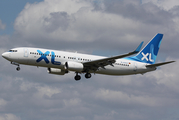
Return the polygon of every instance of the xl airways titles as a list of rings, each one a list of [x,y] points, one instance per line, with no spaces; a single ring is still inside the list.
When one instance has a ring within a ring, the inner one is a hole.
[[[19,65],[21,64],[28,65],[44,67],[47,67],[48,73],[53,74],[62,75],[66,74],[70,71],[72,71],[76,73],[75,80],[80,80],[81,78],[80,73],[85,73],[85,78],[89,78],[91,77],[91,73],[95,73],[109,75],[125,75],[140,74],[144,74],[144,73],[156,70],[157,67],[162,65],[174,62],[174,61],[165,62],[159,63],[155,63],[156,58],[158,53],[161,41],[163,37],[163,34],[158,33],[153,39],[149,41],[147,45],[141,50],[140,50],[142,46],[143,42],[139,45],[135,51],[125,54],[112,57],[106,57],[91,55],[75,53],[61,51],[45,49],[24,47],[14,48],[2,54],[2,56],[13,64],[18,66],[17,68],[18,72],[20,69]],[[136,54],[138,55],[131,57],[129,56]]]

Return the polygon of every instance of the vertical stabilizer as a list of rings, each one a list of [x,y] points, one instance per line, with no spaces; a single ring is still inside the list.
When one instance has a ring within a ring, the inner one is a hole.
[[[158,53],[162,38],[163,38],[163,34],[158,33],[153,39],[149,41],[147,45],[135,56],[133,57],[129,57],[129,58],[134,60],[136,61],[152,64],[154,64]]]

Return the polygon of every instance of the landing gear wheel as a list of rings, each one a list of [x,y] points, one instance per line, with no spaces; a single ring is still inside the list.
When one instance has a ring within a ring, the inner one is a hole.
[[[79,81],[81,78],[81,76],[79,75],[77,75],[73,78],[77,81]]]
[[[17,67],[16,70],[19,71],[20,69],[20,67]]]
[[[85,76],[85,78],[88,78],[86,79],[91,78],[91,74],[90,73],[86,73]]]

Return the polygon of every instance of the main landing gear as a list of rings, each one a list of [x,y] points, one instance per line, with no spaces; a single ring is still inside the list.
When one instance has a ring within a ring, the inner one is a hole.
[[[79,81],[81,78],[80,74],[79,76],[78,73],[75,74],[77,75],[73,78],[77,81]],[[85,78],[88,78],[86,79],[91,78],[91,73],[86,73],[85,76]]]
[[[18,66],[16,69],[18,71],[20,71],[20,65],[19,64],[15,62],[11,62],[11,64]]]
[[[82,78],[81,77],[79,74],[78,76],[78,72],[74,78],[77,82],[78,81]]]
[[[85,78],[88,78],[86,79],[91,78],[91,74],[90,73],[86,73],[85,76]]]

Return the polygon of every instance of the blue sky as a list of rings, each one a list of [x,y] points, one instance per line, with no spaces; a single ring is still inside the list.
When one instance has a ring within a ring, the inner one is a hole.
[[[6,29],[4,30],[0,30],[0,34],[12,34],[14,30],[13,29],[14,21],[18,15],[23,9],[26,4],[29,3],[40,2],[44,0],[1,0],[0,5],[0,18],[2,22],[2,23],[6,25]]]

